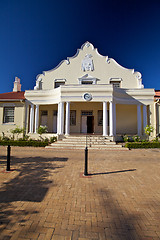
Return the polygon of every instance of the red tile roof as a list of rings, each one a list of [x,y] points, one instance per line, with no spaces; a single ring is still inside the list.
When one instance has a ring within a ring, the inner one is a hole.
[[[160,90],[155,90],[155,94],[154,98],[156,99],[160,99]]]
[[[15,92],[1,93],[0,96],[0,100],[21,100],[25,99],[24,94],[26,92],[22,91],[20,92]]]

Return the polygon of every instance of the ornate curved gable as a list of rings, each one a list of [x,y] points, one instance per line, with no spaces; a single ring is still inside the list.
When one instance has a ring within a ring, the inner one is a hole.
[[[52,89],[56,87],[56,82],[62,82],[66,85],[81,84],[80,78],[81,80],[85,75],[92,76],[93,79],[98,79],[93,83],[98,84],[111,84],[117,80],[115,79],[121,79],[121,88],[143,88],[141,76],[140,72],[135,72],[134,69],[129,69],[125,68],[120,65],[113,59],[106,56],[102,56],[98,51],[92,44],[87,41],[87,42],[82,45],[80,49],[78,49],[76,53],[73,57],[69,57],[65,60],[61,61],[56,67],[49,71],[45,71],[41,74],[37,76],[35,90],[39,90],[44,89],[42,90]]]

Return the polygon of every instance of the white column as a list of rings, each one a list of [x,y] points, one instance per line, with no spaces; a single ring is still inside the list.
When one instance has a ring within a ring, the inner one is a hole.
[[[146,127],[147,123],[147,106],[145,105],[143,105],[143,132],[145,127]]]
[[[116,136],[116,105],[117,104],[113,103],[113,135]]]
[[[114,124],[113,120],[114,122],[113,113],[113,103],[114,102],[110,101],[109,108],[109,120],[110,128],[110,132],[109,136],[113,136],[113,129]]]
[[[58,102],[58,106],[57,119],[57,134],[59,134],[59,122],[60,116],[59,118],[60,112],[60,104]]]
[[[103,136],[107,136],[108,134],[107,135],[108,129],[108,123],[107,108],[107,102],[104,101],[103,104]]]
[[[141,104],[137,105],[137,133],[139,137],[141,134],[141,105],[139,105]]]
[[[34,106],[35,105],[31,104],[30,113],[30,128],[29,133],[33,133],[34,117]]]
[[[66,120],[65,124],[66,122],[65,129],[65,135],[69,135],[70,133],[70,102],[66,102]]]
[[[39,123],[39,105],[36,105],[35,114],[35,131],[33,132],[37,133],[37,131]]]
[[[64,103],[62,102],[61,101],[58,105],[58,126],[57,124],[58,128],[57,133],[61,135],[64,133]]]

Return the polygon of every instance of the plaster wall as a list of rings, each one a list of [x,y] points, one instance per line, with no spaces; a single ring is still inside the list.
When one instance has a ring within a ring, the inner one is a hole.
[[[25,127],[24,126],[25,118],[25,105],[23,103],[11,102],[12,103],[6,102],[8,103],[0,103],[0,132],[1,136],[3,131],[5,133],[5,135],[10,136],[12,135],[10,131],[16,127],[17,126],[21,128]],[[14,114],[14,123],[3,123],[3,110],[4,112],[3,108],[6,106],[6,107],[12,106],[10,107],[14,106],[15,107]]]
[[[116,104],[116,133],[121,135],[125,134],[129,135],[133,135],[137,134],[137,105],[130,105]]]

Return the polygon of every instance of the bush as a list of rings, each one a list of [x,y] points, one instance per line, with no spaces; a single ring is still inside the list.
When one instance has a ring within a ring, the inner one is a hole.
[[[128,142],[129,140],[128,134],[127,136],[126,134],[122,136],[124,142]]]
[[[133,141],[136,142],[140,142],[140,137],[137,135],[136,135],[132,137]]]
[[[126,143],[125,146],[126,147],[130,149],[133,148],[133,149],[140,148],[160,148],[160,142],[139,142],[135,143],[137,142],[132,143],[130,142],[131,143]]]
[[[23,140],[0,140],[0,145],[7,146],[7,145],[16,146],[23,146],[21,147],[26,146],[40,147],[44,147],[48,145],[48,142],[37,140],[32,140],[32,139],[28,141],[26,141],[22,139]]]
[[[53,136],[52,138],[51,136],[49,142],[52,143],[56,141],[57,141],[57,137]]]

